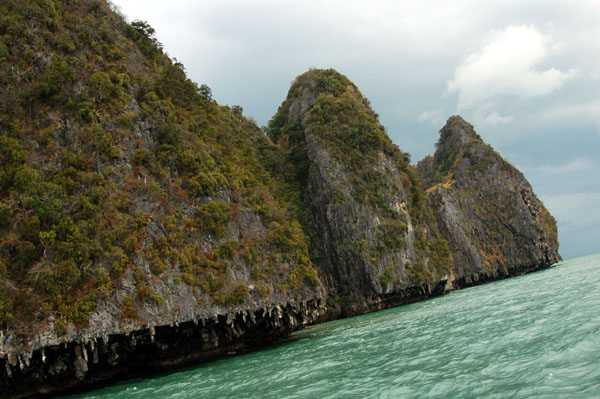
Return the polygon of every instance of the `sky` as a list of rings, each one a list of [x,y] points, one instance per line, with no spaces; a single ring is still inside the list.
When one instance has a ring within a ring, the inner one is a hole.
[[[347,76],[370,101],[395,144],[411,154],[413,163],[434,152],[440,129],[450,115],[459,114],[473,125],[481,137],[524,174],[539,197],[558,221],[560,252],[565,259],[600,251],[600,31],[600,0],[534,0],[462,1],[320,0],[112,0],[114,4],[129,21],[145,20],[156,30],[156,37],[169,55],[183,64],[189,77],[198,84],[208,84],[218,103],[243,106],[245,116],[253,117],[259,125],[266,125],[284,99],[293,79],[310,68],[333,68]]]

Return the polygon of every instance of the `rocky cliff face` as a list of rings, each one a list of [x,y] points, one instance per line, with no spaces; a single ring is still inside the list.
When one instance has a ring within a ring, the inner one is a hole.
[[[320,273],[328,289],[330,309],[344,316],[403,303],[412,295],[427,295],[546,267],[560,260],[555,221],[534,194],[522,174],[506,162],[488,145],[484,143],[469,124],[457,116],[451,118],[442,130],[435,155],[420,162],[417,169],[408,164],[408,156],[391,143],[368,102],[347,78],[332,70],[312,70],[296,78],[286,99],[271,122],[270,137],[289,153],[286,169],[295,171],[292,176],[303,184],[296,186],[301,207],[305,213],[304,226],[309,233]]]
[[[350,315],[388,306],[384,301],[402,301],[408,288],[426,293],[448,276],[451,262],[447,242],[441,235],[430,205],[413,169],[408,163],[408,155],[392,144],[368,102],[347,78],[333,70],[312,70],[298,77],[292,86],[287,98],[271,122],[269,135],[293,156],[288,158],[289,168],[304,176],[303,185],[298,188],[306,215],[305,222],[323,279],[329,290],[330,306],[342,315]]]
[[[435,206],[451,248],[453,263],[453,278],[463,279],[467,282],[514,274],[511,269],[527,270],[559,261],[556,225],[553,218],[534,194],[529,184],[520,172],[503,159],[488,145],[483,142],[472,126],[458,116],[452,116],[442,129],[436,152],[418,164],[418,170],[431,201]]]
[[[197,85],[186,78],[182,65],[169,59],[152,35],[153,29],[141,21],[128,24],[102,0],[30,1],[5,0],[0,5],[0,397],[26,397],[59,392],[133,374],[148,368],[161,369],[206,359],[281,339],[307,324],[367,312],[440,294],[450,289],[546,267],[559,259],[555,223],[519,172],[505,162],[460,117],[453,117],[443,129],[436,154],[411,167],[409,156],[392,143],[368,102],[352,82],[334,70],[311,70],[297,78],[270,125],[268,137],[236,107],[221,106],[212,99],[209,87]]]
[[[158,328],[173,342],[183,323],[199,323],[193,334],[203,337],[189,354],[202,359],[202,347],[215,354],[280,338],[320,316],[324,291],[309,255],[308,240],[285,199],[278,195],[279,185],[266,168],[259,148],[274,147],[254,122],[244,117],[240,107],[223,107],[211,99],[210,89],[187,80],[181,64],[170,61],[152,35],[152,29],[144,23],[128,24],[102,0],[20,2],[9,0],[0,5],[0,396],[30,394],[86,385],[137,364],[127,353],[139,353],[140,336],[151,337],[142,347],[172,357],[172,364],[178,363],[177,346],[152,335]],[[104,348],[109,359],[102,364]]]

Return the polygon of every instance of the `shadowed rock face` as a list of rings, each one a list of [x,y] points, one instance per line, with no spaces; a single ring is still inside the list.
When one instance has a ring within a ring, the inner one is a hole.
[[[65,342],[64,344],[48,346],[34,351],[26,357],[18,355],[0,359],[0,390],[3,398],[39,397],[43,395],[50,395],[118,379],[138,376],[142,373],[154,372],[217,358],[249,348],[276,342],[288,337],[290,333],[318,320],[324,309],[319,300],[225,314],[205,319],[196,319],[181,323],[146,328],[125,333],[98,336],[88,340]]]
[[[458,116],[452,116],[442,129],[436,152],[433,156],[425,159],[418,164],[419,174],[425,184],[428,195],[435,206],[452,251],[454,277],[476,280],[477,275],[496,276],[507,276],[511,267],[534,267],[538,265],[549,265],[559,260],[556,224],[553,218],[533,192],[531,186],[520,172],[502,158],[476,134],[471,125]]]

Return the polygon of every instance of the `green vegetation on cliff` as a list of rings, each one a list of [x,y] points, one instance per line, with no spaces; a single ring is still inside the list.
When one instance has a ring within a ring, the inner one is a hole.
[[[0,3],[0,392],[12,395],[47,393],[95,382],[150,365],[162,367],[203,359],[280,339],[309,323],[382,309],[480,282],[546,267],[559,259],[556,223],[519,172],[502,159],[460,116],[451,117],[442,130],[436,153],[412,167],[409,156],[393,144],[368,101],[348,78],[332,69],[313,69],[297,77],[265,133],[236,106],[221,106],[213,100],[210,87],[189,81],[182,64],[168,57],[146,21],[127,23],[106,0],[5,0]]]
[[[283,199],[275,195],[279,184],[264,167],[258,148],[271,145],[255,123],[245,118],[238,107],[222,107],[212,100],[208,86],[198,86],[187,78],[182,65],[166,56],[148,24],[137,21],[129,25],[102,0],[51,1],[39,0],[25,2],[9,0],[0,3],[0,326],[44,320],[50,315],[61,322],[85,327],[98,301],[113,296],[125,275],[135,276],[136,294],[123,301],[123,318],[134,318],[145,302],[160,302],[160,295],[153,292],[153,279],[187,284],[198,299],[223,305],[245,302],[249,284],[262,288],[256,295],[268,296],[272,286],[285,291],[317,286],[316,273],[308,256],[307,239]],[[244,235],[244,226],[255,214],[264,230]],[[230,268],[246,267],[254,271],[249,280],[239,278]]]
[[[210,87],[189,81],[181,64],[167,57],[151,26],[140,20],[129,24],[103,0],[28,1],[6,0],[0,6],[0,328],[33,333],[32,329],[49,329],[59,336],[90,328],[90,316],[101,307],[117,325],[139,326],[176,321],[202,313],[213,314],[241,307],[320,298],[328,289],[330,303],[350,315],[371,309],[369,301],[413,288],[424,290],[462,273],[461,265],[472,261],[490,270],[502,268],[514,261],[526,263],[556,260],[557,240],[555,222],[517,172],[484,143],[468,123],[454,116],[443,129],[435,156],[411,167],[409,155],[393,144],[368,101],[348,78],[332,69],[313,69],[297,77],[265,134],[236,107],[221,106],[213,100]],[[507,252],[517,244],[533,253],[511,258]],[[521,216],[528,218],[520,236],[513,227]],[[472,260],[457,259],[464,251]],[[516,182],[509,191],[501,188]]]
[[[306,230],[311,236],[311,246],[323,269],[331,275],[330,288],[344,299],[368,296],[413,285],[417,286],[439,280],[447,273],[450,263],[448,244],[439,231],[434,213],[424,192],[408,155],[392,143],[367,100],[350,80],[333,69],[323,70],[313,69],[297,77],[290,89],[287,97],[270,123],[269,135],[285,153],[281,166],[274,168],[288,185],[289,198],[293,198]],[[366,280],[350,285],[341,280]]]

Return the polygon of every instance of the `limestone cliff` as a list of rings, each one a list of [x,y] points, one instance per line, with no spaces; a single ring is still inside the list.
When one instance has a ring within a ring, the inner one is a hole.
[[[467,283],[483,278],[487,279],[514,274],[519,269],[527,270],[554,263],[559,260],[556,222],[533,192],[531,187],[522,174],[502,158],[488,145],[483,142],[472,126],[458,116],[452,116],[442,129],[435,154],[418,163],[418,171],[431,201],[435,206],[451,248],[453,263],[453,278],[460,279]]]
[[[420,297],[546,267],[559,260],[556,222],[535,195],[522,174],[506,162],[488,145],[484,143],[469,124],[457,116],[451,118],[442,130],[435,155],[420,162],[417,168],[409,165],[408,155],[392,144],[368,102],[346,77],[333,70],[311,70],[297,78],[270,125],[269,135],[286,154],[283,178],[293,181],[303,224],[310,237],[315,261],[329,293],[329,305],[333,312],[342,316],[395,305]]]
[[[284,199],[277,195],[280,186],[264,166],[259,147],[273,146],[254,122],[243,116],[241,107],[220,106],[212,99],[209,87],[189,81],[181,64],[170,60],[152,34],[154,30],[142,21],[129,24],[101,0],[51,1],[6,1],[0,2],[0,397],[32,395],[86,385],[153,366],[180,364],[271,342],[321,317],[324,290],[309,256],[308,240]]]
[[[483,143],[467,122],[453,116],[443,130],[435,155],[411,167],[409,156],[392,143],[369,103],[350,80],[334,70],[311,70],[297,78],[270,124],[267,135],[237,106],[222,106],[212,99],[210,87],[189,81],[182,66],[165,55],[150,26],[137,20],[129,24],[103,0],[28,1],[6,0],[0,3],[0,397],[36,397],[134,375],[141,370],[170,368],[273,342],[308,324],[389,307],[443,293],[447,290],[546,267],[559,259],[556,225],[523,176]]]
[[[288,153],[288,170],[297,170],[293,178],[304,183],[299,187],[301,204],[306,213],[304,224],[311,237],[311,243],[321,274],[329,290],[330,306],[337,309],[341,315],[350,315],[399,303],[407,297],[430,294],[441,281],[448,278],[451,262],[448,244],[441,234],[431,206],[405,153],[392,143],[368,102],[346,77],[333,70],[311,70],[297,78],[290,90],[287,98],[271,122],[269,136]]]

